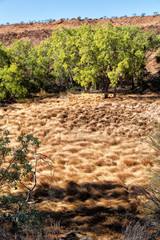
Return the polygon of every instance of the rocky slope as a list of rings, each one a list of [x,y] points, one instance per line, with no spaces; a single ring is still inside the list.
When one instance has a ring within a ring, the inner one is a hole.
[[[0,25],[0,41],[2,41],[5,45],[9,45],[11,41],[13,38],[18,39],[31,39],[34,44],[38,44],[41,41],[45,39],[52,34],[53,29],[56,29],[61,27],[64,26],[68,28],[73,27],[78,27],[82,25],[83,24],[89,24],[93,26],[94,25],[98,23],[99,23],[103,26],[108,23],[121,26],[124,25],[133,25],[137,26],[142,27],[143,30],[153,30],[160,34],[160,15],[155,15],[155,16],[133,17],[116,18],[96,19],[79,20],[77,19],[67,20],[63,20],[47,23],[38,23],[18,24],[4,25]]]

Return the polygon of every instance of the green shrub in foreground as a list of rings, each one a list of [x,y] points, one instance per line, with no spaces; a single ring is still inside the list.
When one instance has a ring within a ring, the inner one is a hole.
[[[37,149],[40,143],[38,139],[32,136],[33,135],[21,134],[18,138],[19,142],[19,146],[15,149],[10,147],[10,143],[9,132],[5,131],[5,132],[1,133],[0,142],[0,181],[1,187],[9,185],[11,187],[17,189],[17,184],[22,182],[23,178],[33,174],[34,180],[36,177],[36,167],[33,172],[31,163],[28,160],[28,155],[32,149],[35,155]],[[3,211],[0,215],[1,224],[7,220],[8,220],[14,223],[14,230],[19,231],[25,226],[25,228],[35,230],[40,227],[41,223],[41,229],[44,218],[35,207],[29,204],[30,196],[32,191],[36,185],[35,183],[31,189],[23,183],[23,186],[28,189],[28,195],[26,200],[23,193],[16,195],[8,194],[0,196],[0,206]],[[4,167],[4,163],[8,163],[8,167]],[[7,213],[5,212],[7,209]]]

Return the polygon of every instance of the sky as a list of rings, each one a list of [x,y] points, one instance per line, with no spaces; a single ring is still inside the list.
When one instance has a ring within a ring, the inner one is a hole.
[[[120,17],[125,15],[130,16],[134,14],[141,15],[143,12],[147,15],[153,15],[154,12],[158,12],[160,15],[160,0],[0,0],[0,24],[13,23],[19,23],[22,21],[26,22],[33,21],[52,19],[58,20],[62,18],[76,18],[80,16],[82,18],[88,17],[89,18],[111,17],[115,16]]]

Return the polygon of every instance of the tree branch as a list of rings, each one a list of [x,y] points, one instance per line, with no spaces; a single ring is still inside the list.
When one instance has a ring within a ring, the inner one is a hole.
[[[37,166],[38,159],[36,155],[36,153],[34,153],[35,161],[34,175],[34,184],[32,188],[30,189],[29,189],[26,201],[25,201],[27,204],[31,196],[32,191],[33,191],[36,186],[37,180],[36,176]]]

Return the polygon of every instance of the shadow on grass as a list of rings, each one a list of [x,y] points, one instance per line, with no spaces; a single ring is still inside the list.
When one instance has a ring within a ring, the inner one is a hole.
[[[63,202],[63,204],[66,204],[66,208],[58,211],[40,212],[43,214],[47,214],[56,221],[60,221],[62,227],[70,229],[78,230],[88,232],[93,232],[96,234],[105,234],[109,230],[121,233],[122,227],[126,225],[127,221],[127,215],[132,215],[134,220],[136,219],[137,209],[137,203],[132,201],[131,194],[126,187],[120,184],[112,182],[96,183],[86,183],[79,185],[72,181],[68,183],[65,189],[58,187],[48,189],[37,188],[34,193],[34,199],[39,201],[40,204],[43,204],[43,201],[47,201],[55,203]],[[68,205],[73,207],[67,210]]]

